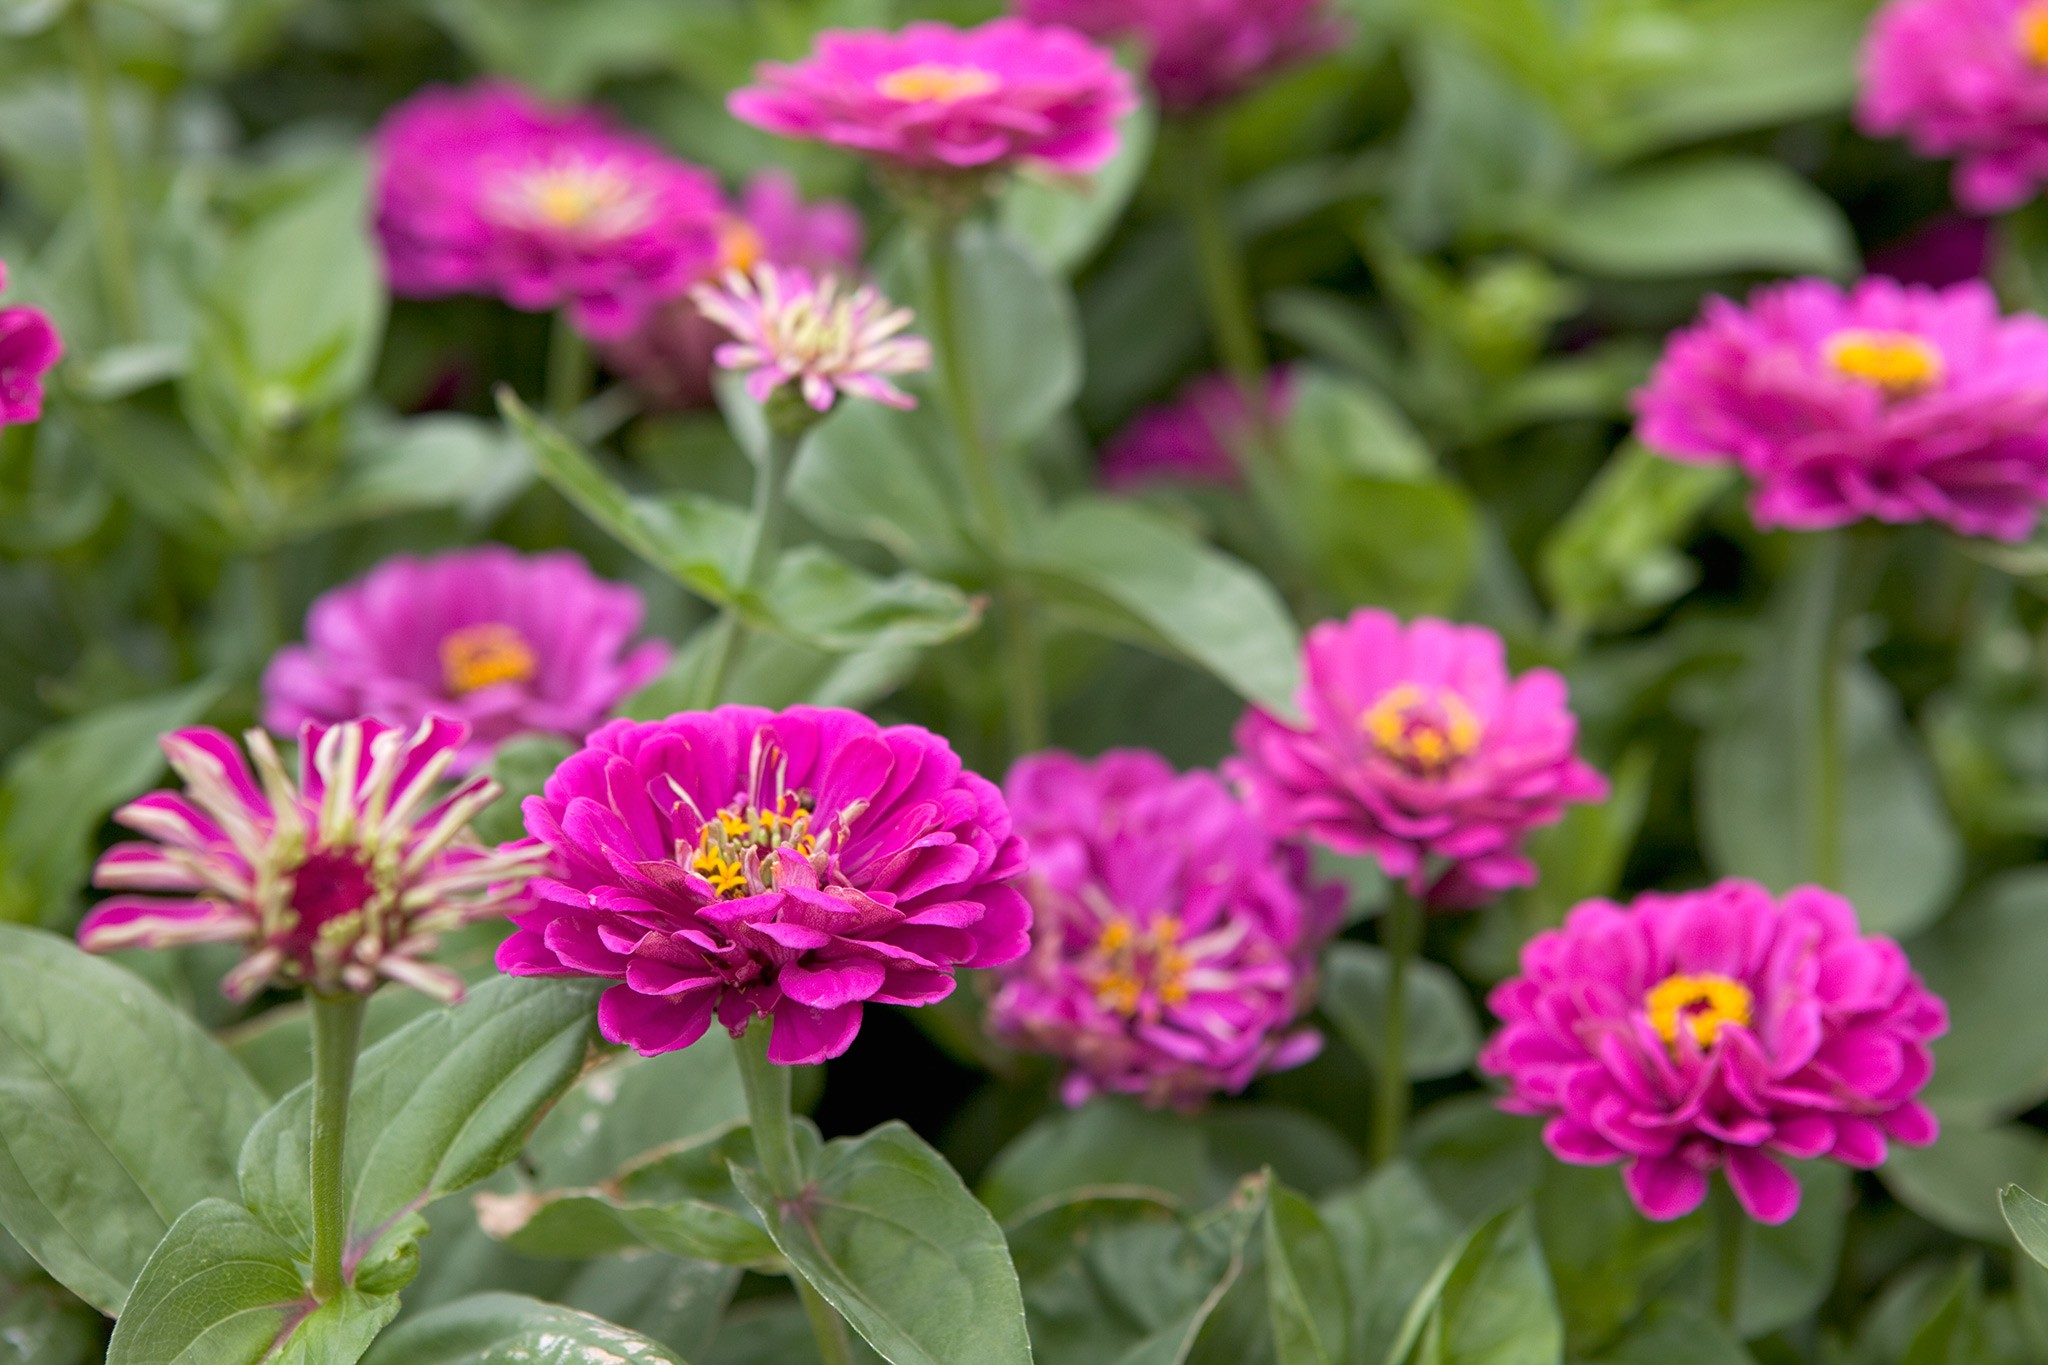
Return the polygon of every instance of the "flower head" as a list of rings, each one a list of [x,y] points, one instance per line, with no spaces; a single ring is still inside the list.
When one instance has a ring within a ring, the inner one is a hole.
[[[1259,1074],[1299,1065],[1318,1052],[1320,1035],[1295,1026],[1313,998],[1316,953],[1334,932],[1342,909],[1341,891],[1309,884],[1306,853],[1272,841],[1212,773],[1177,774],[1159,755],[1119,750],[1092,762],[1057,752],[1020,760],[1006,783],[1006,795],[1032,853],[1026,891],[1035,911],[1032,951],[1006,969],[991,1008],[991,1030],[1016,1046],[1053,1053],[1071,1066],[1062,1094],[1073,1105],[1100,1091],[1135,1095],[1154,1105],[1192,1106],[1218,1092],[1238,1094]]]
[[[400,555],[316,600],[307,619],[308,644],[284,648],[271,662],[264,676],[265,723],[285,733],[308,721],[331,722],[361,714],[406,727],[438,713],[466,722],[468,738],[455,764],[463,772],[484,761],[498,744],[517,734],[536,733],[579,739],[665,666],[670,651],[660,641],[628,647],[641,622],[643,605],[636,589],[599,579],[570,551],[523,557],[503,547],[485,546],[423,559]]]
[[[821,413],[830,410],[841,392],[897,408],[914,408],[915,400],[892,384],[889,377],[930,369],[932,350],[923,338],[900,335],[914,320],[909,309],[898,309],[870,285],[848,290],[830,275],[816,281],[806,270],[761,264],[749,275],[734,271],[719,285],[701,285],[690,295],[702,314],[734,338],[715,352],[716,363],[723,369],[749,371],[748,392],[761,403],[786,384],[795,383],[808,406]]]
[[[853,711],[801,707],[782,712],[731,706],[650,723],[615,722],[598,730],[525,806],[527,829],[555,860],[554,875],[534,882],[533,905],[512,915],[520,928],[499,950],[499,968],[515,975],[573,975],[614,979],[598,1012],[604,1036],[650,1055],[686,1048],[703,1035],[714,1015],[737,1036],[755,1016],[773,1017],[770,1060],[794,1066],[841,1055],[858,1032],[864,1004],[925,1005],[951,994],[957,968],[998,966],[1021,956],[1028,944],[1030,908],[1010,881],[1023,871],[1026,853],[998,789],[963,766],[943,740],[915,726],[882,727]]]
[[[1385,611],[1367,609],[1309,632],[1297,724],[1257,708],[1246,714],[1237,731],[1238,754],[1224,766],[1269,830],[1281,838],[1314,840],[1344,854],[1369,855],[1439,909],[1478,903],[1501,890],[1534,882],[1536,870],[1519,849],[1525,831],[1560,819],[1567,804],[1605,800],[1607,782],[1575,754],[1576,727],[1562,678],[1547,669],[1510,677],[1500,638],[1487,629],[1424,618],[1407,626]]]
[[[56,365],[62,354],[62,340],[44,312],[29,306],[0,307],[0,426],[34,423],[40,419],[44,396],[42,382],[44,375]],[[0,291],[5,291],[7,278],[4,264],[0,264]]]
[[[1643,441],[1673,459],[1738,465],[1753,481],[1752,513],[1760,526],[1818,530],[1870,519],[1893,523],[1937,520],[1964,534],[2011,540],[2029,535],[2048,490],[2048,322],[2029,315],[2001,318],[1989,287],[1973,281],[1937,290],[1872,277],[1846,293],[1828,281],[1804,280],[1760,290],[1744,308],[1724,299],[1709,300],[1700,323],[1674,337],[1636,404]]]
[[[169,892],[171,896],[115,895],[89,913],[78,932],[82,947],[95,952],[219,942],[242,944],[248,955],[222,982],[226,995],[241,1000],[272,984],[368,994],[386,977],[446,1001],[461,996],[460,978],[425,959],[445,931],[502,912],[540,862],[529,850],[488,851],[468,830],[469,821],[500,794],[496,782],[477,776],[434,803],[435,792],[466,737],[462,723],[434,716],[409,733],[369,719],[303,727],[297,781],[288,774],[268,734],[254,729],[245,738],[255,773],[229,736],[207,728],[165,735],[162,748],[187,790],[152,792],[116,812],[115,820],[153,841],[118,844],[100,859],[93,880],[102,890]]]
[[[736,117],[778,134],[845,147],[898,167],[919,172],[955,173],[1032,166],[1063,174],[1090,174],[1112,159],[1118,144],[1117,122],[1137,104],[1131,84],[1109,53],[1070,30],[1003,18],[966,31],[936,22],[913,23],[899,32],[837,31],[822,35],[811,57],[794,65],[764,65],[757,84],[735,93],[729,104]]]
[[[1963,207],[1986,214],[2012,209],[2027,200],[2048,176],[2048,123],[2041,114],[2048,105],[2048,4],[2040,0],[1894,0],[1877,14],[1866,41],[1857,118],[1862,130],[1875,136],[1904,135],[1916,152],[1930,157],[1956,156],[1955,192]]]
[[[1240,386],[1228,375],[1209,375],[1190,382],[1172,402],[1143,411],[1110,443],[1102,458],[1101,477],[1107,488],[1125,490],[1163,479],[1205,483],[1235,484],[1239,481],[1244,444],[1253,436],[1253,419]],[[1268,380],[1268,417],[1283,422],[1293,398],[1293,384],[1288,370],[1275,368]]]
[[[416,297],[495,292],[516,308],[537,312],[565,307],[578,327],[600,340],[632,331],[654,306],[702,276],[718,257],[722,195],[709,174],[672,158],[651,143],[616,130],[596,111],[547,109],[510,84],[486,83],[463,90],[430,89],[395,109],[377,133],[376,224],[394,292]]]
[[[1019,13],[1039,23],[1065,25],[1101,39],[1136,37],[1149,52],[1149,78],[1167,110],[1189,112],[1223,103],[1253,88],[1284,69],[1325,52],[1342,41],[1344,26],[1331,14],[1328,0],[1020,0]]]
[[[1509,1084],[1503,1109],[1549,1118],[1544,1138],[1559,1160],[1591,1166],[1626,1162],[1625,1184],[1644,1215],[1659,1220],[1681,1217],[1701,1204],[1713,1171],[1724,1171],[1743,1207],[1759,1222],[1782,1223],[1798,1209],[1799,1185],[1777,1159],[1827,1157],[1865,1170],[1884,1163],[1889,1140],[1922,1147],[1937,1137],[1936,1118],[1914,1099],[1933,1071],[1929,1042],[1947,1030],[1946,1007],[1923,986],[1896,942],[1862,935],[1850,903],[1823,888],[1801,887],[1778,899],[1751,882],[1728,881],[1698,892],[1644,895],[1628,907],[1600,901],[1579,906],[1561,929],[1540,933],[1522,951],[1523,974],[1494,990],[1490,1005],[1505,1024],[1480,1056],[1481,1067]]]

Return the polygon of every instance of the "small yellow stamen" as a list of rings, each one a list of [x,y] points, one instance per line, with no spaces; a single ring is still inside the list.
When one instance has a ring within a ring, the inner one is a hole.
[[[1001,88],[1001,81],[996,75],[979,67],[933,63],[922,63],[889,73],[878,82],[877,89],[888,98],[909,103],[935,102],[950,103],[991,93]]]
[[[1892,400],[1908,398],[1938,387],[1945,376],[1945,363],[1939,350],[1931,342],[1911,333],[1850,328],[1832,335],[1825,344],[1827,363],[1841,375],[1874,385]]]
[[[1191,996],[1184,979],[1194,960],[1177,946],[1184,931],[1183,923],[1175,916],[1161,916],[1142,928],[1128,916],[1114,915],[1103,924],[1092,953],[1096,998],[1104,1007],[1131,1018],[1140,1012],[1148,989],[1167,1005],[1184,1004]]]
[[[1739,982],[1717,974],[1680,974],[1672,975],[1653,987],[1645,999],[1651,1027],[1667,1045],[1675,1046],[1681,1028],[1688,1029],[1701,1048],[1712,1047],[1723,1028],[1729,1024],[1750,1025],[1754,1000],[1751,991]]]
[[[1362,716],[1361,725],[1381,753],[1398,763],[1427,775],[1439,774],[1477,749],[1485,729],[1470,705],[1451,688],[1403,683],[1389,690]]]
[[[757,264],[766,257],[766,244],[759,232],[743,219],[727,218],[720,227],[719,237],[721,274],[732,271],[751,273]]]
[[[523,683],[531,680],[537,672],[538,660],[527,640],[513,627],[500,623],[486,623],[460,628],[443,638],[439,649],[445,683],[451,694],[459,697],[501,683]]]
[[[602,163],[574,159],[521,169],[500,186],[490,201],[499,217],[515,222],[602,238],[630,232],[647,221],[652,207],[648,198],[629,176],[616,167]]]
[[[1102,953],[1116,953],[1130,946],[1135,936],[1135,930],[1128,919],[1119,916],[1110,920],[1099,937],[1097,947]]]
[[[2023,7],[2016,16],[2014,35],[2016,46],[2027,59],[2037,65],[2048,66],[2048,0],[2039,0]]]
[[[747,854],[755,849],[764,855],[779,848],[789,848],[808,860],[817,852],[817,844],[809,829],[810,811],[786,793],[779,808],[758,808],[750,805],[723,809],[703,824],[690,864],[691,870],[710,883],[720,899],[734,899],[748,894]]]

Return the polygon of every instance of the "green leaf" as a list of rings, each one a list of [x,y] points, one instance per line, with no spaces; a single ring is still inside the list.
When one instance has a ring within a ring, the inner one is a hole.
[[[1659,456],[1631,441],[1608,462],[1556,530],[1544,542],[1540,556],[1541,578],[1558,613],[1577,630],[1621,629],[1633,626],[1690,590],[1699,579],[1699,565],[1679,549],[1706,508],[1737,481],[1733,468],[1685,464]]]
[[[1407,1075],[1414,1080],[1432,1080],[1456,1075],[1468,1069],[1478,1052],[1481,1033],[1465,988],[1453,972],[1433,962],[1420,958],[1411,964],[1406,994],[1404,1063]],[[1391,964],[1385,951],[1363,943],[1339,942],[1326,952],[1320,1007],[1350,1045],[1374,1067],[1381,1066]]]
[[[2048,1205],[2016,1185],[2007,1185],[1999,1194],[2004,1219],[2021,1248],[2039,1264],[2048,1268]]]
[[[1739,1307],[1739,1334],[1748,1341],[1788,1327],[1811,1316],[1827,1298],[1840,1268],[1847,1215],[1854,1198],[1851,1173],[1840,1165],[1823,1160],[1787,1163],[1802,1186],[1800,1210],[1785,1224],[1752,1228],[1746,1247]]]
[[[1555,1294],[1534,1230],[1534,1220],[1525,1206],[1498,1214],[1475,1230],[1440,1268],[1410,1310],[1402,1332],[1385,1359],[1385,1365],[1401,1365],[1427,1333],[1430,1365],[1558,1365],[1563,1353],[1564,1335]]]
[[[367,1365],[682,1365],[678,1358],[657,1342],[587,1314],[510,1293],[484,1293],[456,1301],[411,1318],[380,1340]]]
[[[901,1123],[889,1123],[858,1139],[834,1141],[823,1148],[804,1198],[785,1207],[748,1168],[734,1167],[735,1182],[761,1215],[784,1258],[892,1365],[1009,1365],[1032,1360],[1018,1280],[999,1226],[938,1154]]]
[[[871,403],[845,403],[808,435],[791,475],[790,498],[808,519],[835,535],[879,544],[902,562],[939,575],[955,575],[978,558],[966,535],[965,491],[960,485],[951,436],[936,402],[906,412]]]
[[[132,974],[41,931],[0,925],[0,1140],[0,1223],[60,1282],[104,1312],[117,1313],[151,1252],[180,1214],[203,1199],[235,1193],[235,1153],[265,1107],[262,1093],[227,1053]]]
[[[716,1029],[691,1047],[650,1059],[623,1053],[588,1071],[539,1124],[527,1146],[526,1157],[533,1181],[542,1188],[560,1188],[609,1181],[659,1148],[690,1146],[723,1134],[746,1122],[745,1100],[729,1037]]]
[[[1043,592],[1067,607],[1092,629],[1183,658],[1204,668],[1250,700],[1284,712],[1291,711],[1298,674],[1299,633],[1271,585],[1245,565],[1200,542],[1175,525],[1133,505],[1095,498],[1079,498],[1067,504],[1041,529],[1025,551],[1026,567]]]
[[[537,1258],[580,1260],[649,1248],[682,1258],[768,1271],[781,1270],[783,1261],[775,1245],[757,1223],[708,1201],[688,1200],[657,1204],[624,1200],[600,1190],[557,1192],[530,1204],[527,1196],[512,1196],[502,1203],[492,1198],[484,1207],[492,1211],[486,1228],[519,1253]],[[525,1220],[515,1225],[497,1220],[507,1214]]]
[[[1283,1186],[1270,1187],[1264,1223],[1266,1291],[1277,1365],[1342,1365],[1350,1317],[1347,1292],[1336,1241],[1311,1204]]]
[[[975,225],[962,229],[955,238],[954,321],[976,410],[997,448],[1019,448],[1044,432],[1079,394],[1082,380],[1082,349],[1077,306],[1068,287],[1045,272],[1022,244],[1003,231]]]
[[[1922,1097],[1946,1117],[1980,1128],[2028,1110],[2048,1096],[2048,1058],[2037,1041],[2048,1026],[2048,1000],[2039,987],[2048,968],[2048,868],[2020,868],[2003,873],[1974,892],[1958,908],[1908,945],[1914,966],[1949,1007],[1950,1030],[1934,1043],[1936,1071]]]
[[[1402,1161],[1374,1173],[1372,1177],[1325,1198],[1318,1210],[1336,1246],[1347,1285],[1350,1310],[1345,1361],[1382,1362],[1394,1342],[1408,1309],[1430,1279],[1431,1272],[1459,1240],[1459,1228],[1434,1199],[1413,1168]]]
[[[802,546],[782,557],[767,588],[742,599],[743,613],[768,628],[800,642],[838,653],[937,645],[972,630],[980,618],[980,608],[954,586],[907,572],[885,579],[875,577],[818,546]]]
[[[1529,240],[1566,264],[1599,275],[1637,280],[1763,270],[1848,277],[1859,267],[1859,253],[1842,211],[1816,188],[1780,163],[1759,158],[1718,154],[1626,172],[1565,201],[1551,214],[1530,225]]]
[[[332,484],[320,497],[295,506],[291,526],[302,533],[418,509],[450,507],[462,510],[472,521],[485,520],[531,483],[536,473],[528,446],[500,426],[463,414],[439,412],[400,421],[364,405],[351,413],[341,449],[342,464]]]
[[[193,1206],[177,1221],[146,1265],[127,1306],[117,1321],[106,1365],[353,1365],[400,1308],[396,1295],[372,1296],[350,1289],[317,1308],[311,1300],[291,1247],[244,1208],[228,1200],[210,1199]]]
[[[37,33],[53,25],[67,10],[70,0],[0,0],[0,33],[21,37]]]
[[[1598,1356],[1593,1365],[1756,1365],[1752,1357],[1724,1323],[1699,1307],[1673,1300],[1666,1300],[1653,1305],[1610,1350]]]
[[[1707,1218],[1699,1215],[1670,1222],[1652,1222],[1642,1217],[1629,1198],[1617,1170],[1547,1163],[1536,1205],[1537,1226],[1563,1310],[1567,1336],[1575,1355],[1590,1353],[1610,1343],[1624,1327],[1636,1319],[1687,1260],[1698,1253],[1705,1239]]]
[[[1451,1213],[1465,1223],[1486,1218],[1533,1197],[1547,1162],[1540,1140],[1540,1123],[1526,1117],[1502,1113],[1484,1093],[1460,1095],[1424,1108],[1410,1128],[1405,1145],[1407,1155],[1427,1181],[1433,1194]]]
[[[1078,1189],[1109,1187],[1149,1190],[1162,1201],[1199,1208],[1216,1196],[1206,1143],[1198,1126],[1123,1099],[1098,1098],[1078,1110],[1052,1115],[1032,1127],[999,1155],[981,1184],[981,1199],[1001,1220],[1012,1221],[1036,1204],[1056,1202]]]
[[[1118,153],[1107,166],[1084,180],[1023,175],[1015,179],[1002,196],[997,212],[1002,226],[1025,245],[1047,271],[1069,276],[1087,263],[1120,220],[1150,164],[1159,118],[1151,104],[1144,104],[1125,116],[1118,128]]]
[[[1899,1201],[1934,1224],[1960,1236],[2001,1245],[2007,1241],[2008,1230],[1997,1194],[2003,1186],[2014,1184],[2042,1185],[2048,1178],[2048,1141],[2038,1130],[2017,1123],[1983,1127],[1952,1121],[1944,1123],[1939,1140],[1931,1147],[1919,1150],[1894,1144],[1880,1174],[1885,1185]]]

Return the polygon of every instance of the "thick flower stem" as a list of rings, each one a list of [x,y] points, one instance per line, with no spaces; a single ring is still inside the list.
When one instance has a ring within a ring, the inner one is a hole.
[[[1382,925],[1383,945],[1390,961],[1383,1028],[1383,1055],[1378,1075],[1379,1091],[1372,1132],[1374,1163],[1385,1166],[1399,1158],[1410,1101],[1410,1091],[1405,1060],[1406,1004],[1408,978],[1413,961],[1420,950],[1423,931],[1423,908],[1415,895],[1398,884],[1392,889]]]
[[[122,159],[113,120],[108,64],[98,27],[95,0],[76,0],[66,9],[66,35],[82,89],[87,135],[86,173],[93,206],[102,281],[118,332],[123,340],[139,340],[143,331],[140,289],[126,205]]]
[[[795,1282],[797,1292],[811,1326],[821,1365],[853,1365],[854,1355],[845,1322],[831,1305],[806,1281],[799,1276]]]
[[[365,1000],[354,994],[329,995],[308,992],[312,1031],[313,1073],[313,1106],[311,1128],[312,1294],[316,1300],[326,1302],[345,1288],[343,1265],[347,1234],[347,1195],[344,1157],[351,1091],[365,1012]]]
[[[1844,714],[1844,679],[1852,645],[1851,628],[1875,586],[1891,541],[1883,529],[1851,529],[1819,536],[1808,571],[1814,577],[1808,589],[1821,610],[1812,669],[1813,690],[1809,750],[1806,764],[1803,818],[1807,834],[1808,874],[1814,883],[1841,891],[1845,866],[1844,829],[1846,779],[1846,722]]]
[[[1713,1185],[1710,1200],[1713,1218],[1716,1264],[1715,1308],[1717,1314],[1732,1332],[1739,1332],[1739,1310],[1749,1219],[1724,1178]]]
[[[592,355],[588,342],[570,319],[565,309],[554,314],[547,353],[546,408],[551,421],[573,436],[579,435],[575,430],[575,420],[591,389],[594,371]]]
[[[1242,392],[1263,444],[1270,434],[1271,418],[1267,401],[1267,357],[1245,263],[1228,216],[1220,123],[1208,121],[1188,125],[1183,131],[1180,184],[1197,254],[1198,269],[1211,328],[1219,356]]]
[[[738,589],[741,594],[756,592],[767,585],[780,552],[787,487],[801,437],[800,431],[777,428],[771,433],[756,472],[752,508],[741,558]],[[699,671],[693,709],[707,709],[721,702],[746,631],[737,609],[728,605],[713,626],[707,656]]]

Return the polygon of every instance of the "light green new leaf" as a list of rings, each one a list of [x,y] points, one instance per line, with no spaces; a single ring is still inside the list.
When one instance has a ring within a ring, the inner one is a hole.
[[[1269,1192],[1263,1230],[1267,1301],[1277,1365],[1340,1365],[1344,1361],[1350,1311],[1342,1266],[1336,1241],[1311,1204],[1286,1187],[1273,1185]]]
[[[1419,960],[1411,964],[1406,997],[1405,1069],[1412,1080],[1431,1080],[1456,1075],[1470,1066],[1479,1049],[1480,1031],[1469,997],[1456,975],[1433,961]],[[1375,1067],[1381,1063],[1391,962],[1383,949],[1361,943],[1341,942],[1326,952],[1320,1007],[1350,1045]]]
[[[2048,1268],[2048,1205],[2016,1185],[2008,1185],[2000,1192],[2000,1202],[2004,1218],[2021,1248],[2039,1264]]]
[[[682,1365],[678,1358],[660,1343],[587,1314],[510,1293],[484,1293],[461,1299],[411,1318],[381,1339],[365,1365]]]
[[[1402,1365],[1421,1342],[1428,1344],[1430,1365],[1559,1365],[1565,1340],[1556,1297],[1528,1209],[1522,1206],[1497,1215],[1474,1231],[1440,1267],[1415,1302],[1384,1365]]]
[[[0,1223],[60,1282],[104,1312],[118,1312],[148,1257],[180,1214],[203,1199],[235,1193],[235,1153],[265,1107],[263,1095],[232,1058],[193,1023],[130,973],[42,931],[0,925],[0,1151]]]

